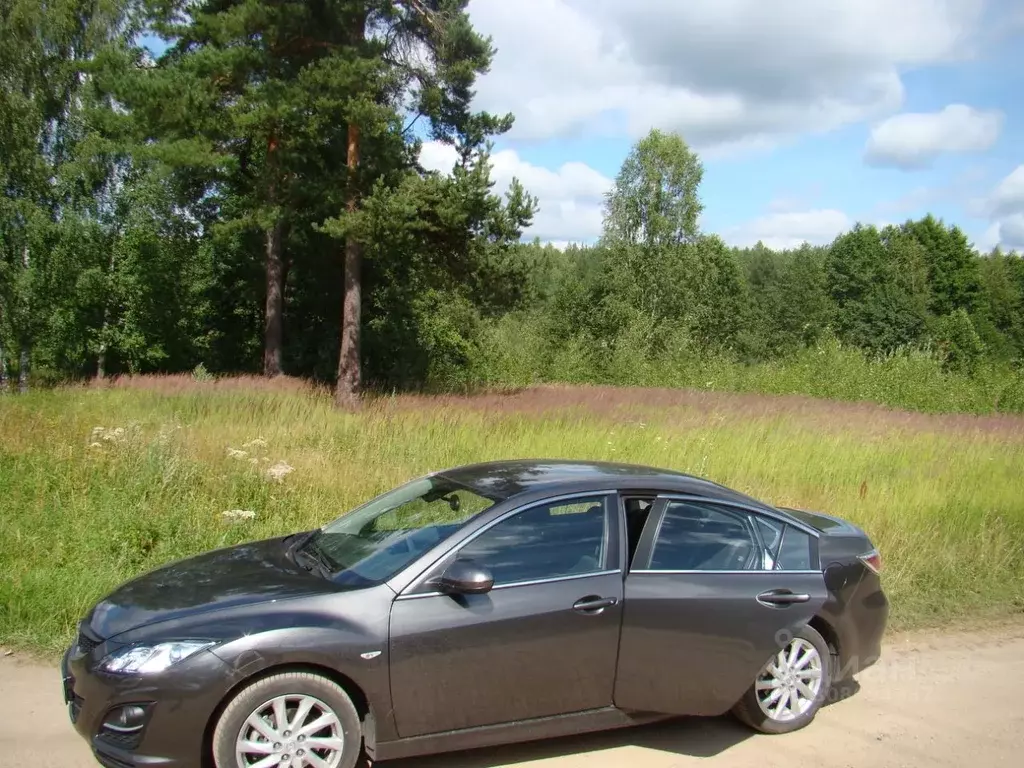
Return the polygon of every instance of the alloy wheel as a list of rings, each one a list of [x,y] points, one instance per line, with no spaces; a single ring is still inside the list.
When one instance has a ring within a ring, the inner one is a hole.
[[[333,710],[321,700],[309,695],[299,694],[278,696],[258,706],[244,722],[236,739],[235,749],[238,768],[337,768],[342,758],[344,739],[341,722]]]
[[[823,675],[823,660],[815,646],[807,640],[799,637],[793,640],[765,665],[755,683],[757,702],[762,712],[769,718],[778,722],[789,722],[807,713],[814,705],[821,690]]]

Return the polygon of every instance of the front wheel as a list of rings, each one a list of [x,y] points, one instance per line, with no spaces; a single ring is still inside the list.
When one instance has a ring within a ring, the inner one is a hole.
[[[213,753],[216,768],[353,768],[361,755],[362,743],[359,716],[350,698],[342,688],[332,681],[317,674],[295,672],[273,675],[257,681],[242,690],[232,699],[219,718],[213,736]]]
[[[788,644],[766,663],[752,685],[733,709],[733,713],[743,722],[762,733],[779,734],[795,731],[809,724],[824,703],[831,685],[830,654],[828,646],[818,632],[808,626],[798,631]]]

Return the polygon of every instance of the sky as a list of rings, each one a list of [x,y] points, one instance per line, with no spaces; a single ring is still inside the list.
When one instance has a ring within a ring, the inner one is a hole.
[[[654,128],[680,133],[704,163],[702,228],[739,247],[760,241],[777,248],[826,243],[857,222],[882,226],[931,213],[963,229],[978,249],[1024,248],[1024,0],[519,0],[470,0],[469,13],[475,28],[492,39],[497,52],[490,71],[478,81],[475,107],[516,116],[514,128],[496,141],[492,174],[501,190],[515,176],[539,199],[540,209],[526,236],[557,244],[593,242],[601,233],[603,197],[634,142]],[[449,147],[426,144],[421,156],[425,165],[448,171],[452,160]]]

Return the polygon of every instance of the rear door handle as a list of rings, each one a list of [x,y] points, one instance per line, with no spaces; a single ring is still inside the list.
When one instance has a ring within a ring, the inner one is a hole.
[[[573,610],[580,613],[589,614],[597,614],[603,612],[604,609],[612,607],[618,603],[618,599],[614,597],[604,598],[593,596],[590,596],[579,599],[573,606]]]
[[[804,603],[809,602],[811,598],[809,594],[798,594],[786,589],[777,589],[764,592],[757,595],[756,599],[759,603],[772,607],[784,607],[793,604]]]

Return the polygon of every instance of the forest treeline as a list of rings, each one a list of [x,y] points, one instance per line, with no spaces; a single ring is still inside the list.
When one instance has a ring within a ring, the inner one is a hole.
[[[869,399],[931,409],[1024,411],[1024,261],[1016,254],[978,253],[960,229],[930,216],[881,229],[859,225],[826,246],[736,249],[700,229],[702,164],[681,136],[653,131],[632,148],[606,200],[604,233],[595,245],[565,248],[521,241],[538,203],[518,182],[501,191],[490,181],[489,143],[512,128],[513,116],[474,111],[473,86],[496,52],[473,28],[459,0],[4,0],[0,7],[0,384],[4,389],[137,372],[281,373],[335,383],[338,402],[350,402],[364,389],[445,389],[555,381],[747,389]],[[458,159],[449,173],[428,172],[417,159],[423,140],[453,145]]]

